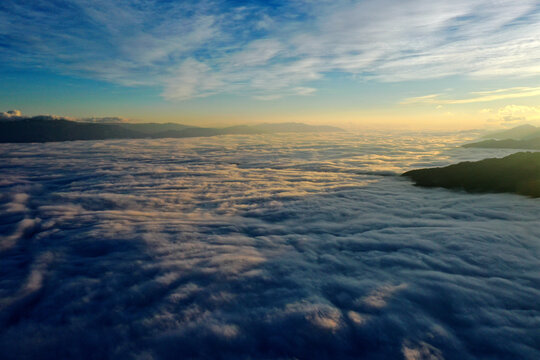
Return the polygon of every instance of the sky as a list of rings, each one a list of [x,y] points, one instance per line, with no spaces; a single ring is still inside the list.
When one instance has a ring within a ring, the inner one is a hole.
[[[136,121],[177,122],[195,125],[222,125],[265,122],[296,121],[358,127],[466,128],[512,126],[526,122],[540,125],[540,3],[536,0],[382,0],[374,1],[326,0],[258,1],[47,0],[3,0],[0,7],[0,111],[17,109],[28,115],[51,114],[73,117],[121,117]]]

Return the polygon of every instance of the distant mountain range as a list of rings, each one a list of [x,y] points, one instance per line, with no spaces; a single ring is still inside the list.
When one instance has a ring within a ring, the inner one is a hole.
[[[540,150],[540,128],[530,125],[521,125],[508,130],[501,131],[489,134],[481,137],[488,140],[462,145],[463,147],[470,148],[494,148],[519,149]]]
[[[231,134],[266,134],[290,132],[294,133],[315,132],[340,132],[345,130],[330,126],[316,126],[299,123],[268,123],[249,126],[245,125],[220,128],[210,128],[196,127],[172,123],[97,123],[81,122],[47,116],[36,116],[34,117],[19,117],[15,120],[0,121],[0,143],[17,143],[86,140],[124,139],[161,138],[171,138],[204,137]]]
[[[485,135],[481,137],[485,139],[502,140],[507,139],[521,140],[525,139],[530,138],[540,137],[540,128],[529,124],[525,124],[509,129],[490,133]]]
[[[405,173],[401,176],[408,177],[414,181],[416,185],[426,187],[441,187],[451,189],[459,189],[471,192],[504,192],[513,193],[535,197],[540,197],[540,152],[520,152],[501,158],[486,159],[475,162],[464,162],[440,168],[433,168],[414,170]]]

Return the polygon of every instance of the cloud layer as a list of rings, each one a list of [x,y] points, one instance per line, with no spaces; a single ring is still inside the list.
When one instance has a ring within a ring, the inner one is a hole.
[[[338,1],[250,2],[246,6],[230,1],[194,1],[172,2],[123,0],[119,1],[56,0],[40,3],[5,0],[0,7],[0,53],[0,61],[7,65],[19,67],[37,66],[125,85],[150,85],[163,87],[163,97],[174,101],[222,93],[249,94],[261,99],[270,99],[285,95],[304,95],[312,93],[317,87],[313,81],[327,79],[338,73],[360,78],[381,81],[400,81],[437,78],[453,75],[464,75],[472,77],[520,77],[535,76],[539,73],[540,53],[539,6],[536,0],[466,1],[426,0]]]
[[[416,134],[390,136],[386,133],[370,136],[356,134],[314,135],[298,139],[293,136],[224,136],[211,139],[106,141],[15,145],[0,145],[1,192],[0,201],[0,347],[4,358],[123,358],[148,359],[205,358],[370,358],[443,359],[506,358],[535,359],[539,357],[540,295],[539,201],[511,195],[475,195],[415,187],[396,175],[407,169],[506,154],[505,150],[460,149],[454,147],[465,139],[457,136]]]

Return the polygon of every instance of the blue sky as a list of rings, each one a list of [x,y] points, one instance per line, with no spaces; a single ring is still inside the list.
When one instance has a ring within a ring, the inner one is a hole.
[[[140,120],[173,121],[197,123],[219,123],[284,120],[386,124],[444,124],[458,126],[502,123],[534,122],[540,120],[540,4],[535,0],[509,1],[468,0],[292,1],[214,1],[72,0],[22,1],[4,0],[0,5],[0,80],[4,85],[0,91],[0,106],[5,110],[16,108],[30,114],[51,113],[69,116],[119,116]]]

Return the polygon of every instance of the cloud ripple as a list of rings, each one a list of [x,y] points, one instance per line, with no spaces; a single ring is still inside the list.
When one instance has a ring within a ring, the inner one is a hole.
[[[473,0],[443,0],[317,1],[305,0],[282,2],[250,1],[244,4],[234,1],[209,0],[176,2],[124,0],[114,2],[102,0],[51,0],[43,2],[4,0],[0,6],[0,63],[13,68],[44,68],[59,73],[86,77],[129,86],[146,85],[161,88],[163,97],[170,100],[182,100],[222,93],[233,93],[265,100],[283,96],[312,94],[321,83],[314,80],[331,79],[334,74],[344,74],[353,78],[381,81],[405,81],[463,75],[472,78],[509,78],[536,77],[539,72],[540,54],[539,5],[537,0]]]
[[[163,359],[190,358],[370,358],[443,359],[508,358],[535,359],[539,357],[540,287],[539,205],[536,200],[505,194],[472,195],[444,190],[418,188],[394,175],[411,168],[505,154],[505,150],[460,149],[454,147],[465,139],[452,135],[422,136],[415,134],[397,136],[337,134],[315,135],[298,140],[293,136],[222,136],[217,138],[74,142],[39,144],[1,144],[0,253],[0,346],[4,359],[111,358]]]

